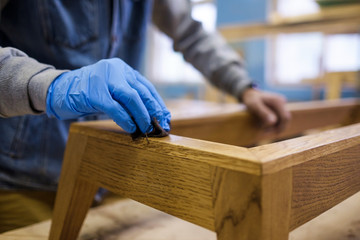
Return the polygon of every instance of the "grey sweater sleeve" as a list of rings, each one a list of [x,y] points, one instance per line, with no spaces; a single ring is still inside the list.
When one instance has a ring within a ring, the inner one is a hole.
[[[45,111],[46,107],[46,99],[47,91],[52,81],[64,71],[56,70],[52,66],[39,63],[35,60],[29,57],[24,53],[16,49],[8,47],[2,48],[0,46],[0,117],[10,117],[28,114],[39,114]]]
[[[241,100],[242,92],[252,84],[245,69],[243,60],[237,55],[235,51],[228,46],[223,38],[218,33],[210,34],[204,31],[202,24],[192,19],[191,14],[191,3],[187,0],[178,1],[168,0],[154,0],[153,21],[158,27],[163,32],[173,39],[174,43],[173,47],[175,51],[179,51],[183,53],[185,60],[189,62],[207,77],[212,84]]]

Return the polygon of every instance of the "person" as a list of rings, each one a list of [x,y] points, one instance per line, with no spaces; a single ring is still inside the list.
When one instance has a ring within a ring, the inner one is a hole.
[[[138,128],[144,133],[152,130],[151,118],[155,117],[166,131],[170,130],[169,124],[171,116],[163,101],[151,83],[137,71],[143,50],[147,26],[151,18],[158,28],[174,40],[174,50],[182,52],[185,59],[205,75],[212,84],[238,98],[261,120],[264,127],[278,130],[284,128],[290,117],[289,112],[284,108],[285,98],[276,94],[264,92],[253,88],[253,84],[246,72],[243,62],[218,34],[206,33],[200,23],[191,18],[191,5],[189,1],[155,0],[107,0],[49,1],[14,0],[1,2],[0,43],[0,221],[0,232],[26,225],[49,217],[57,185],[69,127],[72,121],[102,118],[103,114],[107,115],[126,131],[132,133]]]

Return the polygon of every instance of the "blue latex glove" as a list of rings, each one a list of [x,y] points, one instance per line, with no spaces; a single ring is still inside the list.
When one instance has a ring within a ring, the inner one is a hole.
[[[105,113],[127,132],[131,133],[135,132],[136,128],[135,122],[143,133],[151,132],[152,128],[151,120],[155,117],[159,122],[163,130],[170,131],[169,125],[171,116],[163,101],[151,83],[140,74],[121,60],[114,58],[115,59],[102,60],[94,64],[75,70],[64,73],[55,79],[49,88],[46,101],[46,112],[49,117],[55,116],[57,118],[63,120],[76,118],[97,113]]]

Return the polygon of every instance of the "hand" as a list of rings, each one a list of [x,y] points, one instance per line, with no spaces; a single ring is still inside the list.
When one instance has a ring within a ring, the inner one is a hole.
[[[286,99],[281,95],[265,92],[251,88],[244,91],[242,98],[243,102],[247,107],[247,109],[260,119],[263,127],[268,130],[274,130],[278,132],[282,131],[286,126],[291,118],[291,114],[285,107]]]
[[[143,133],[151,132],[152,128],[151,120],[155,117],[159,121],[160,125],[164,130],[169,131],[170,127],[169,125],[171,116],[163,101],[151,83],[140,74],[121,60],[114,58],[115,59],[102,60],[94,64],[75,70],[64,73],[54,80],[48,89],[46,108],[48,116],[54,116],[59,119],[70,119],[97,113],[105,113],[127,132],[132,133],[136,130],[135,122]]]

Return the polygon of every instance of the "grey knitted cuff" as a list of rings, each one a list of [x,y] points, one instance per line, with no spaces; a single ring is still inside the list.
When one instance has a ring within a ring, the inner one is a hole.
[[[30,81],[28,87],[28,91],[30,99],[30,104],[34,111],[34,113],[41,113],[45,111],[46,109],[46,102],[47,92],[50,85],[58,76],[67,71],[65,70],[56,70],[49,67],[49,68],[45,69],[41,72],[33,76]]]

